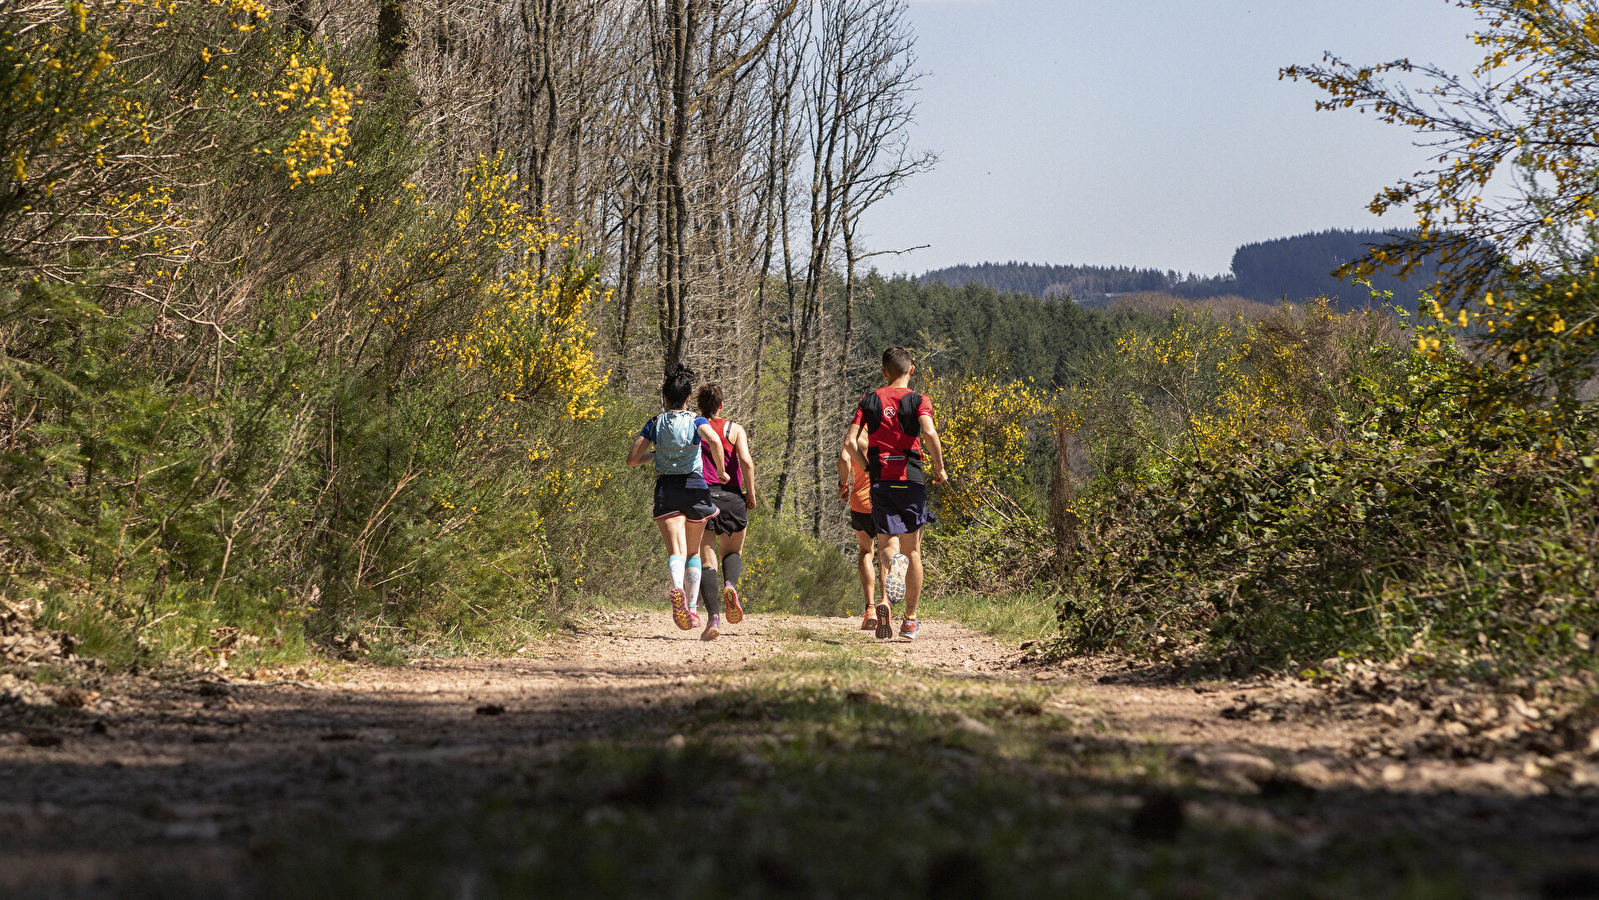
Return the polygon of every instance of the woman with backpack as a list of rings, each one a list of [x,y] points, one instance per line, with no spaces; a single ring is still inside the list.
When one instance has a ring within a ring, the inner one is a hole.
[[[670,598],[674,623],[685,631],[699,626],[699,618],[689,607],[688,598],[698,596],[702,571],[699,550],[706,522],[719,513],[703,474],[702,444],[720,482],[726,480],[724,446],[708,420],[684,408],[697,380],[693,372],[680,362],[666,377],[661,387],[665,411],[644,424],[627,457],[627,466],[637,466],[653,460],[657,474],[653,515],[668,549],[671,580]],[[717,636],[714,628],[708,628],[701,638],[710,641]]]

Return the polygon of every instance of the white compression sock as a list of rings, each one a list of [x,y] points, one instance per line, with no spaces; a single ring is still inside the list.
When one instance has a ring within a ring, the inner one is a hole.
[[[685,576],[683,585],[687,599],[688,607],[691,612],[697,609],[699,589],[702,576],[702,565],[700,556],[694,556],[687,560]]]
[[[685,560],[683,556],[679,555],[671,555],[669,558],[669,567],[671,578],[672,586],[677,589],[684,589],[685,579]]]

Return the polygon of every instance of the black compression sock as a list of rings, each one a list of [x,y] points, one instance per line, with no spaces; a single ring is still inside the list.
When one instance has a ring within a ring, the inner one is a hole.
[[[741,554],[733,553],[725,556],[723,560],[723,568],[726,573],[726,582],[736,588],[743,568]]]
[[[708,613],[712,615],[719,615],[723,613],[722,604],[720,574],[716,568],[704,568],[702,575],[699,593],[704,606]]]

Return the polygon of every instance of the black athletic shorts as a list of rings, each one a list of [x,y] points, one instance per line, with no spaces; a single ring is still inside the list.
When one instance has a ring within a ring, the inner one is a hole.
[[[872,517],[878,535],[898,535],[917,531],[931,520],[927,506],[926,484],[913,482],[873,482],[869,491],[873,508]]]
[[[712,499],[711,492],[708,488],[692,488],[671,484],[664,477],[657,480],[654,493],[654,519],[661,520],[683,515],[689,522],[701,522],[718,515],[718,509]]]
[[[864,513],[851,509],[849,513],[851,528],[855,531],[864,533],[873,537],[877,532],[872,513]]]
[[[741,494],[724,490],[719,487],[711,487],[710,494],[713,502],[718,510],[718,514],[707,525],[707,530],[718,535],[731,535],[745,530],[748,526],[748,509],[746,500]]]

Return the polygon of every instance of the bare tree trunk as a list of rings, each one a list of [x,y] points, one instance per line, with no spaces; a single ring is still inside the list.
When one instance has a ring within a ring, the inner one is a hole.
[[[1055,539],[1057,553],[1056,564],[1059,572],[1064,575],[1074,560],[1080,540],[1080,518],[1075,507],[1077,491],[1074,470],[1081,456],[1081,447],[1076,433],[1063,421],[1056,425],[1055,442],[1056,458],[1050,486],[1050,522]]]
[[[403,57],[409,43],[406,32],[407,27],[402,0],[381,0],[377,23],[377,42],[378,50],[377,59],[379,67],[386,70],[395,68]]]

